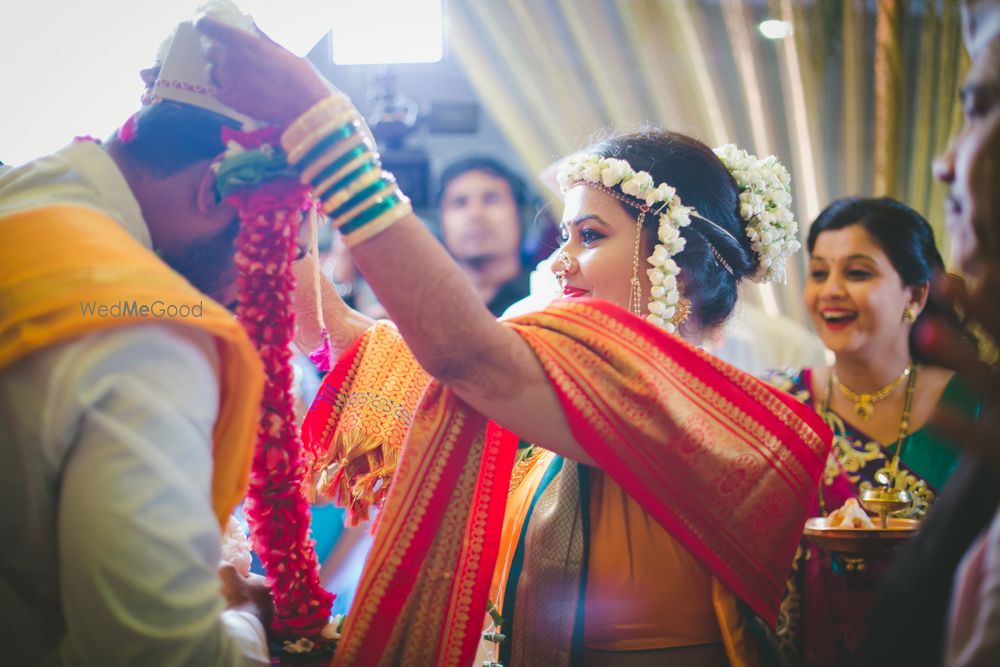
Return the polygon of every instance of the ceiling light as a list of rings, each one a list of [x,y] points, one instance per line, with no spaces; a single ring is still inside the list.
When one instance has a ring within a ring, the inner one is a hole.
[[[341,2],[333,4],[334,19],[332,34],[333,61],[337,64],[424,63],[441,61],[443,53],[443,29],[442,0],[367,0],[363,2]]]
[[[782,39],[789,37],[793,31],[792,25],[786,21],[770,19],[761,22],[758,27],[760,32],[765,38],[773,40]]]

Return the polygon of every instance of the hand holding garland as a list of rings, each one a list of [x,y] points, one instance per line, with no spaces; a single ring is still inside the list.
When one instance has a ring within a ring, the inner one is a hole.
[[[274,609],[271,593],[264,577],[254,574],[244,575],[231,563],[222,562],[219,566],[218,571],[223,595],[226,601],[226,608],[246,611],[259,618],[266,629],[271,627]]]
[[[309,254],[292,264],[292,271],[295,277],[296,285],[293,295],[293,309],[296,314],[296,343],[303,352],[310,353],[321,349],[325,343],[329,345],[328,355],[334,360],[340,357],[363,332],[375,324],[375,320],[351,308],[343,299],[329,278],[320,272],[316,258]]]

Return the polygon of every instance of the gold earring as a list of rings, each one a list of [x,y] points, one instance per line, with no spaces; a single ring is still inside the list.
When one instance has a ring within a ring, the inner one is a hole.
[[[690,315],[692,309],[690,300],[683,296],[680,296],[675,306],[675,312],[671,319],[672,324],[674,325],[676,330],[679,330],[680,325],[687,320]]]
[[[640,251],[641,245],[642,228],[645,217],[646,210],[641,210],[638,216],[635,235],[634,251],[632,261],[632,275],[630,279],[629,302],[629,310],[638,317],[643,318],[644,316],[641,300],[641,283],[639,277]]]
[[[903,321],[908,324],[912,324],[917,320],[917,316],[913,308],[907,307],[903,313]]]

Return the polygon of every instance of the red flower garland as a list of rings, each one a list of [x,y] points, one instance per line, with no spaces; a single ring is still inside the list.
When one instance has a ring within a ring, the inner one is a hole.
[[[314,540],[309,537],[310,513],[304,490],[308,471],[296,425],[292,392],[293,376],[290,363],[295,318],[290,297],[295,285],[291,267],[297,251],[296,236],[310,202],[307,188],[296,179],[281,177],[227,196],[226,201],[239,209],[241,222],[235,262],[238,273],[239,296],[237,314],[262,358],[266,377],[257,442],[244,509],[251,529],[251,543],[264,565],[276,610],[271,630],[281,638],[316,637],[328,622],[334,596],[321,586]],[[272,129],[269,133],[225,133],[224,138],[250,148],[266,144],[278,147],[278,133]]]

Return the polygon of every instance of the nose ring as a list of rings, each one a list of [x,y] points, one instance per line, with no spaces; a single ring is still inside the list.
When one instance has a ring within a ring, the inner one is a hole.
[[[560,286],[565,286],[566,278],[566,274],[573,269],[575,265],[573,258],[564,251],[560,251],[557,255],[556,260],[563,266],[562,270],[554,271],[555,277]]]
[[[557,257],[558,261],[563,265],[564,269],[564,273],[570,272],[574,269],[575,265],[575,261],[566,251],[561,251]]]

